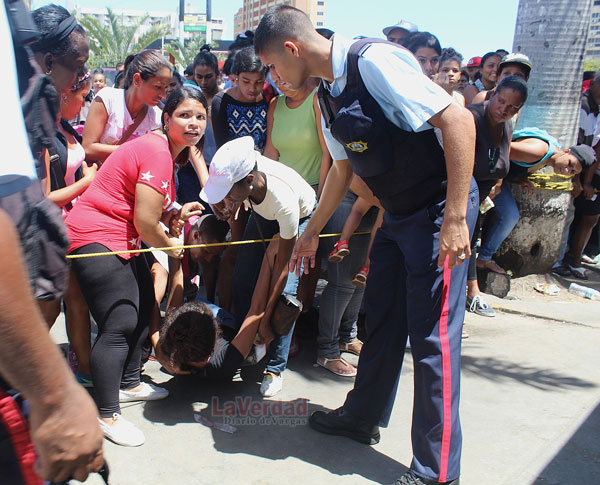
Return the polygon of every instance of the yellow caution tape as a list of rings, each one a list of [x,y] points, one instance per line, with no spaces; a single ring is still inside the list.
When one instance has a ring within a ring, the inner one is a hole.
[[[73,254],[65,256],[68,259],[78,259],[112,255],[145,253],[159,251],[165,251],[183,249],[223,246],[232,246],[258,243],[262,243],[263,239],[256,239],[254,240],[246,240],[217,243],[209,243],[193,245],[186,245],[169,247],[155,248],[114,251],[103,252],[83,254]],[[332,234],[320,234],[319,238],[333,237],[342,235],[340,233],[336,233]],[[365,231],[361,232],[356,232],[352,235],[363,235],[370,234],[370,231]],[[277,238],[264,239],[264,242],[269,242],[279,239]]]
[[[531,181],[536,188],[541,189],[570,192],[573,188],[571,181],[573,176],[569,176],[558,174],[533,173],[528,176],[528,180]]]

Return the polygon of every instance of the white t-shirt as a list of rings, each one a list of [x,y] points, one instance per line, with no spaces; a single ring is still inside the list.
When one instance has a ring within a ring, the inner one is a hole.
[[[2,137],[0,144],[8,150],[0,160],[0,197],[4,197],[24,189],[32,183],[37,177],[33,158],[26,133],[20,101],[14,52],[10,30],[4,4],[0,9],[0,45],[6,46],[2,51],[2,65],[7,66],[8,71],[0,77],[0,90],[4,95],[3,113],[0,119],[0,133]]]
[[[284,239],[292,239],[297,235],[300,219],[309,216],[313,211],[316,201],[316,193],[311,187],[296,171],[282,163],[271,160],[257,153],[257,161],[258,171],[263,172],[266,176],[267,192],[264,200],[259,204],[253,205],[253,209],[260,215],[268,220],[277,220],[280,230],[280,237]]]
[[[101,99],[108,113],[108,119],[100,139],[100,143],[113,145],[117,144],[126,130],[134,121],[126,107],[125,98],[125,90],[111,87],[105,87],[95,95]],[[143,135],[148,132],[160,128],[162,111],[158,108],[149,106],[146,116],[128,139],[128,141]]]

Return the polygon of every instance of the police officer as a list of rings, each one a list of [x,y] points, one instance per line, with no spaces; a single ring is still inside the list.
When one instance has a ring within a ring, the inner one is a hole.
[[[300,271],[300,262],[314,266],[318,235],[344,195],[354,173],[362,177],[385,208],[384,222],[376,236],[371,254],[371,270],[365,294],[367,338],[361,354],[356,381],[343,406],[333,412],[314,412],[309,422],[316,431],[345,436],[372,445],[379,441],[379,426],[388,426],[407,340],[409,335],[415,368],[415,391],[412,434],[413,458],[410,469],[396,483],[405,484],[457,483],[460,469],[461,435],[458,408],[460,388],[460,341],[465,308],[466,260],[470,257],[469,239],[477,214],[478,192],[472,179],[475,137],[474,123],[468,112],[453,103],[451,97],[423,75],[416,59],[407,50],[381,41],[360,39],[357,45],[336,35],[329,41],[317,34],[304,12],[282,4],[266,12],[253,38],[257,53],[269,68],[274,80],[282,80],[297,88],[310,76],[321,77],[320,97],[328,146],[335,162],[327,178],[319,205],[294,250],[290,266]],[[441,129],[444,151],[436,140],[433,127]]]

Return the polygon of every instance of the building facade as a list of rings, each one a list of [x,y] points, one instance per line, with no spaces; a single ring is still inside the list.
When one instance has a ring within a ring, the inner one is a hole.
[[[586,60],[595,58],[600,60],[600,0],[594,0],[591,9],[591,18],[587,41],[584,55]]]
[[[234,16],[234,37],[238,34],[247,30],[255,30],[259,24],[260,20],[267,10],[272,7],[281,4],[291,5],[307,13],[316,29],[326,26],[325,12],[325,6],[326,0],[244,0],[242,9]]]
[[[170,31],[166,38],[172,38],[176,39],[180,38],[179,31],[179,12],[130,10],[113,9],[113,13],[123,18],[123,22],[125,26],[131,26],[141,17],[148,15],[148,19],[139,27],[133,42],[137,42],[137,40],[155,25],[163,24],[170,26]],[[185,9],[183,31],[183,39],[190,39],[199,34],[206,36],[208,27],[209,27],[205,13],[194,13],[200,10],[191,4],[186,4]],[[103,26],[108,26],[109,22],[108,11],[104,8],[85,8],[74,6],[69,11],[75,10],[77,14],[82,15],[92,16]],[[221,40],[226,26],[223,18],[212,18],[210,25],[211,40]]]
[[[236,36],[244,31],[243,26],[243,8],[240,8],[236,13],[234,16],[233,23],[233,38],[235,39]]]

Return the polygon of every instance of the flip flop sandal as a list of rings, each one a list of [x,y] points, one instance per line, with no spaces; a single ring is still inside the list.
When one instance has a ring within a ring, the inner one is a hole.
[[[366,285],[368,275],[369,271],[369,268],[365,267],[361,267],[358,272],[354,277],[352,280],[352,284],[358,287],[364,288]]]
[[[320,358],[317,359],[316,364],[339,376],[346,377],[355,377],[357,373],[356,369],[350,373],[344,373],[338,372],[326,366],[328,362],[340,361],[349,366],[352,366],[346,361],[340,357],[341,358],[330,359],[326,358],[322,358],[323,362],[320,361]]]
[[[361,349],[362,347],[363,342],[358,339],[356,339],[351,342],[344,343],[342,342],[339,343],[339,347],[341,352],[345,352],[360,356],[360,350],[357,350],[356,347],[357,344],[360,344]]]
[[[569,264],[569,268],[573,276],[579,279],[584,280],[588,280],[588,278],[585,269],[581,267],[574,267],[570,265]]]
[[[582,254],[581,262],[588,264],[594,265],[595,264],[595,260],[592,258],[584,254],[583,256]]]
[[[500,266],[492,259],[488,260],[480,260],[478,258],[477,263],[477,269],[481,269],[501,274],[506,274],[506,271]]]
[[[334,263],[341,262],[344,258],[346,256],[350,254],[350,250],[348,248],[348,240],[341,240],[336,242],[333,249],[328,256],[328,261]]]

